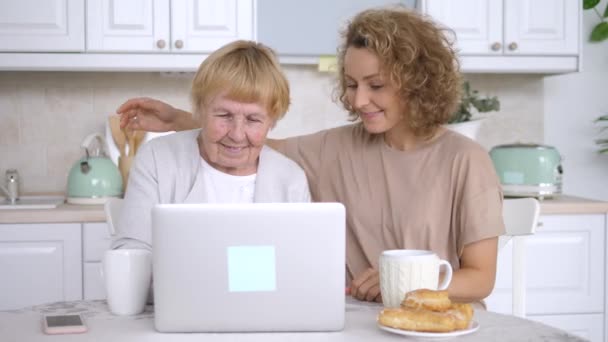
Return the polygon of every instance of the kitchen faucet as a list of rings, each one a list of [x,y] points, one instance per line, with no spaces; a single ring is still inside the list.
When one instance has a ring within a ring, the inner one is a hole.
[[[0,183],[0,190],[5,193],[6,197],[11,204],[15,204],[19,197],[19,191],[18,174],[16,169],[8,169],[6,172],[6,187]]]

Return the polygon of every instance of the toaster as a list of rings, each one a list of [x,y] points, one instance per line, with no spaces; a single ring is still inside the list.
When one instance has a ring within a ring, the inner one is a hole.
[[[551,146],[536,144],[509,144],[505,145],[498,145],[491,149],[490,155],[498,176],[502,185],[504,196],[511,197],[552,197],[561,194],[562,190],[562,181],[563,169],[561,164],[562,158],[556,149]]]

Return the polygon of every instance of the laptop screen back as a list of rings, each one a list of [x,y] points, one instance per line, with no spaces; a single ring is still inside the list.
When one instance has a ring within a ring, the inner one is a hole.
[[[155,324],[157,330],[167,332],[303,331],[329,331],[342,329],[344,324],[345,251],[345,209],[340,203],[256,203],[252,204],[182,204],[158,205],[152,210],[153,237]]]

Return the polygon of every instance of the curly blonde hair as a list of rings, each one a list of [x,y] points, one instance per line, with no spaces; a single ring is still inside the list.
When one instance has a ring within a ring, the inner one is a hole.
[[[382,70],[389,78],[397,90],[399,95],[407,104],[408,112],[404,113],[409,126],[416,135],[428,135],[433,133],[437,127],[447,122],[459,102],[462,82],[457,57],[451,42],[444,33],[445,29],[440,27],[429,18],[400,6],[368,9],[355,16],[341,34],[343,41],[338,50],[338,65],[339,75],[337,91],[338,98],[346,110],[350,112],[349,118],[354,121],[359,118],[346,98],[346,83],[344,65],[346,50],[350,47],[367,49],[378,57]]]
[[[249,103],[258,102],[264,105],[270,117],[276,121],[283,117],[290,105],[289,84],[282,70],[274,53],[269,47],[257,42],[242,40],[237,40],[225,45],[212,53],[202,62],[193,80],[190,95],[191,101],[195,115],[199,116],[201,111],[213,98],[221,92],[227,92],[227,97],[233,100]]]

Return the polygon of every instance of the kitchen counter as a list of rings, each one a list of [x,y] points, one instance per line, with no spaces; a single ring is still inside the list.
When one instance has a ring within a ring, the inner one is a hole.
[[[59,223],[82,222],[106,222],[103,205],[77,205],[64,203],[52,209],[26,209],[4,210],[0,211],[0,224],[9,223]]]
[[[566,195],[562,195],[555,198],[540,200],[540,215],[551,214],[581,214],[604,213],[608,213],[608,202],[601,201]]]
[[[105,222],[105,217],[103,205],[75,205],[65,203],[53,209],[37,209],[29,210],[25,209],[13,210],[4,210],[0,211],[0,224],[9,223],[49,223],[72,222]],[[608,202],[586,199],[573,196],[563,195],[553,199],[545,199],[541,201],[541,214],[578,214],[601,213],[608,213]]]

